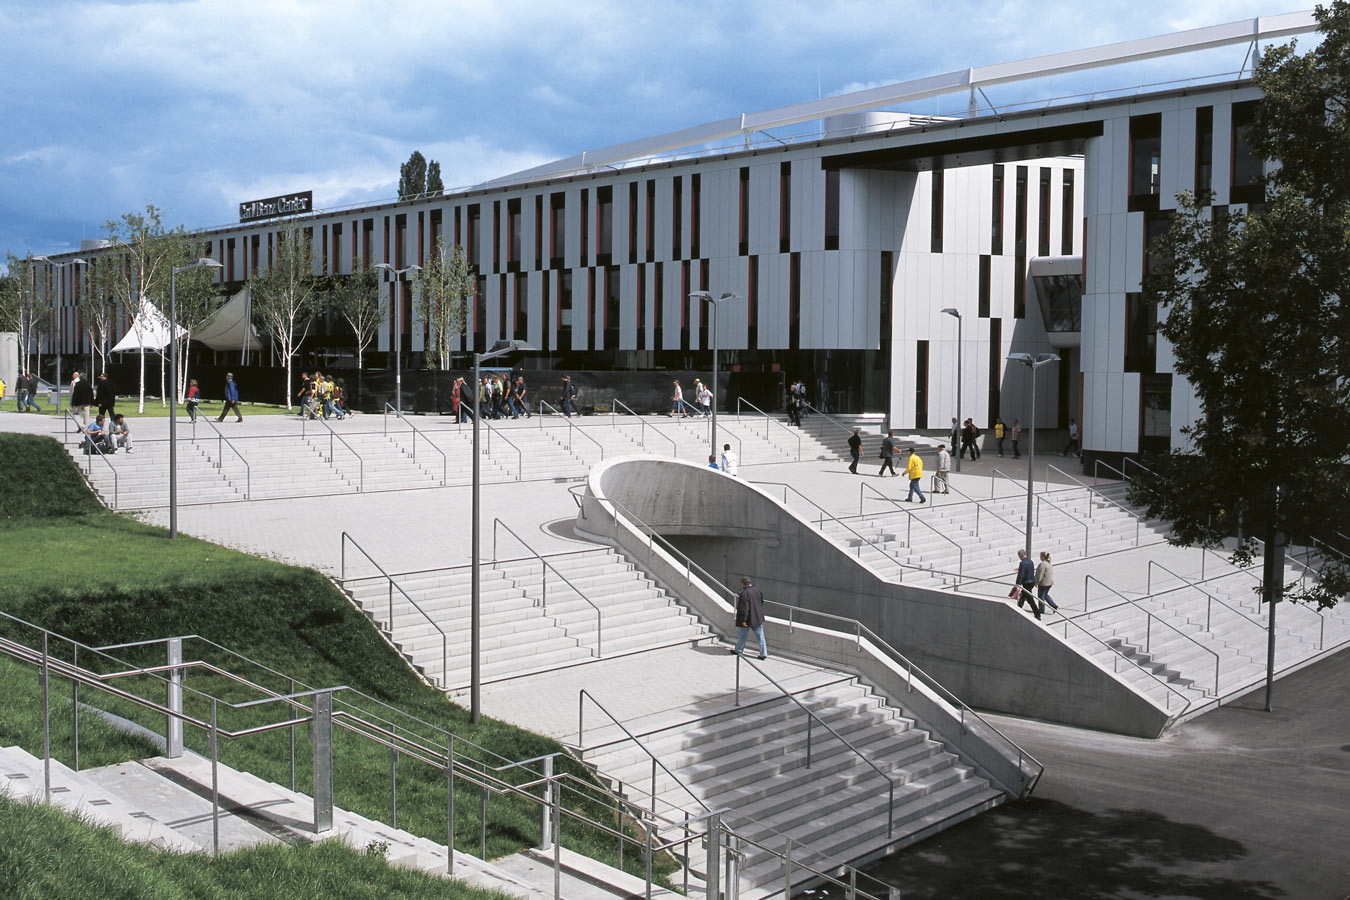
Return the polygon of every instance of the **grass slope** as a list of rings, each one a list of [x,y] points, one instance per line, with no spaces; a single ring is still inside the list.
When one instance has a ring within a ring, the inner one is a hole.
[[[0,559],[6,560],[6,590],[0,611],[94,647],[196,633],[314,687],[347,685],[514,761],[562,750],[556,742],[491,719],[471,727],[466,711],[420,681],[359,611],[319,572],[255,557],[186,536],[170,541],[166,531],[106,510],[94,501],[64,450],[50,438],[0,433],[0,470],[25,474],[0,480]],[[388,822],[390,753],[387,749],[335,728],[335,788],[337,805]],[[403,756],[397,768],[398,826],[443,842],[446,819],[445,777],[440,770]],[[538,807],[516,799],[488,794],[486,855],[491,858],[511,853],[538,841]],[[282,784],[289,783],[288,734],[283,730],[220,743],[223,762]],[[0,707],[19,705],[20,712],[0,716],[0,745],[15,743],[40,752],[40,708],[0,694]],[[456,846],[480,854],[479,792],[456,782]],[[570,849],[613,862],[618,854],[616,840],[567,820],[563,840]],[[184,647],[187,659],[208,658],[285,693],[288,684],[193,642]],[[196,670],[188,675],[189,687],[238,702],[256,699],[259,694]],[[232,729],[277,721],[289,714],[275,705],[242,711],[219,708],[221,727]],[[81,765],[96,765],[146,753],[116,744],[91,756],[85,729],[92,716],[80,716]],[[160,733],[164,719],[117,700],[98,704]],[[309,746],[302,728],[297,729],[296,790],[311,791]],[[139,666],[164,663],[162,644],[149,651],[118,651],[120,657]],[[53,744],[55,754],[71,762],[70,727],[61,725]],[[154,697],[164,689],[148,678],[134,677],[118,682]],[[578,799],[568,804],[613,823],[613,811]],[[208,720],[209,703],[189,694],[186,711]],[[5,621],[0,632],[33,645],[33,634]],[[205,752],[205,733],[189,727],[185,738],[190,748]],[[624,867],[637,873],[640,855],[629,845]],[[585,768],[565,759],[562,767],[593,783]],[[53,682],[53,697],[69,697],[71,687]],[[80,701],[95,702],[85,687]],[[69,657],[69,651],[55,646],[51,652]],[[82,650],[81,664],[93,664]]]

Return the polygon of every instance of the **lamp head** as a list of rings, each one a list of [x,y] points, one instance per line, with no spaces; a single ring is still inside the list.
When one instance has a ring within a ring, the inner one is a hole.
[[[951,316],[959,320],[962,318],[960,311],[951,307],[941,309],[941,313]]]

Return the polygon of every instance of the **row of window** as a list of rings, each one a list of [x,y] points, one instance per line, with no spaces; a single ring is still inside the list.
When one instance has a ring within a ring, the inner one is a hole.
[[[1159,207],[1162,159],[1162,114],[1132,116],[1129,123],[1130,132],[1129,207],[1130,211],[1156,211]],[[1258,180],[1263,173],[1263,163],[1252,151],[1246,139],[1258,101],[1233,103],[1229,139],[1229,200],[1234,203],[1254,203],[1263,199]],[[1214,136],[1214,107],[1204,106],[1195,109],[1195,144],[1193,181],[1197,195],[1213,190]]]

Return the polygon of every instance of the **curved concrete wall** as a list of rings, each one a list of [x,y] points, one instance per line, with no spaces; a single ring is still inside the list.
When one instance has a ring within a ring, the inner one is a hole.
[[[623,527],[625,509],[726,584],[737,584],[740,574],[751,574],[768,600],[858,620],[972,706],[1119,733],[1155,737],[1167,724],[1167,713],[1004,601],[888,582],[759,487],[693,463],[642,457],[610,460],[593,469],[576,527],[645,557],[650,540],[637,528]],[[696,607],[682,569],[674,560],[666,586]],[[704,596],[702,602],[715,602],[723,621],[709,624],[731,630],[729,600]]]

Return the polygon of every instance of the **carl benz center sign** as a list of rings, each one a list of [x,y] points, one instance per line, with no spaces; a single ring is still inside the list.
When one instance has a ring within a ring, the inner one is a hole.
[[[274,217],[309,213],[313,211],[312,190],[293,194],[239,203],[240,223]]]

